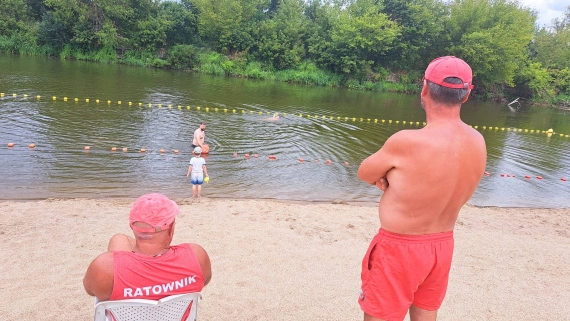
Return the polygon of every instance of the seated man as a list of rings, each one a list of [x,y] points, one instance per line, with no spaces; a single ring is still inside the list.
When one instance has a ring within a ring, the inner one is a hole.
[[[175,217],[179,212],[177,204],[162,194],[155,193],[142,196],[135,201],[130,211],[130,225],[135,238],[121,234],[114,235],[110,240],[107,251],[94,259],[89,266],[83,281],[86,292],[101,301],[129,299],[145,299],[156,300],[173,295],[201,291],[211,278],[211,267],[208,255],[202,247],[196,244],[188,243],[171,246],[175,225]]]

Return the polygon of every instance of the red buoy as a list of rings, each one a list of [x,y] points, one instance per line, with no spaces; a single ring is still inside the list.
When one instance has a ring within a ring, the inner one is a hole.
[[[276,156],[274,155],[269,155],[269,159],[275,160],[276,158]]]

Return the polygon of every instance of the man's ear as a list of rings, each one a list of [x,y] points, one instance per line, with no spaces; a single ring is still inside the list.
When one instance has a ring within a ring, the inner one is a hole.
[[[465,103],[468,99],[470,95],[471,91],[471,89],[470,89],[463,100],[462,99],[461,104]]]
[[[423,84],[421,92],[421,97],[426,97],[428,95],[428,91],[427,80],[424,79],[423,82]]]

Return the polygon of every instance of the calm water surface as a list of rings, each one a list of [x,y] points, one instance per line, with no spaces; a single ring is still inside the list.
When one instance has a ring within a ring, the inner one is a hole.
[[[189,160],[192,133],[201,121],[207,121],[206,140],[213,149],[206,160],[211,180],[203,189],[206,197],[259,198],[308,201],[331,201],[335,200],[377,202],[381,192],[356,179],[358,164],[381,146],[390,135],[402,129],[420,128],[425,118],[416,95],[390,94],[304,86],[200,75],[142,68],[32,57],[0,56],[0,121],[0,199],[10,199],[135,197],[150,191],[159,191],[176,198],[190,197],[190,186],[185,177]],[[487,170],[492,175],[483,178],[470,203],[483,206],[570,207],[570,182],[561,181],[563,177],[570,179],[570,138],[558,134],[570,135],[570,117],[569,112],[526,106],[512,112],[506,105],[470,101],[463,106],[462,117],[465,122],[478,128],[486,139],[488,150]],[[265,120],[275,111],[282,116],[276,123]],[[553,128],[556,134],[549,137],[544,133],[535,133]],[[27,148],[29,143],[36,143],[36,149]],[[275,155],[277,160],[269,160],[268,155]],[[84,151],[84,146],[91,146],[90,152]],[[15,143],[15,147],[7,148],[9,142]],[[252,155],[248,160],[244,156],[245,152]]]

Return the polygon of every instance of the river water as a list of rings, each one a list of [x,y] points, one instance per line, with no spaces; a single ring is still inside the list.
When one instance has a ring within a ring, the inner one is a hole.
[[[0,57],[0,124],[0,199],[14,200],[87,197],[94,198],[136,197],[146,192],[157,191],[179,199],[191,196],[190,185],[186,179],[192,134],[202,120],[207,122],[206,139],[212,149],[206,160],[211,180],[203,189],[204,197],[261,198],[300,201],[318,201],[377,202],[382,192],[356,179],[358,164],[366,157],[380,148],[388,137],[399,130],[420,128],[426,119],[417,95],[368,92],[334,88],[312,87],[267,81],[255,81],[135,67],[33,57],[5,56]],[[478,206],[531,207],[570,207],[570,183],[560,179],[570,179],[570,112],[523,105],[513,111],[503,104],[469,101],[462,108],[462,119],[479,130],[486,139],[488,150],[487,171],[492,175],[484,176],[470,203]],[[281,115],[277,122],[266,120],[276,111]],[[550,128],[556,133],[550,136],[543,132]]]

